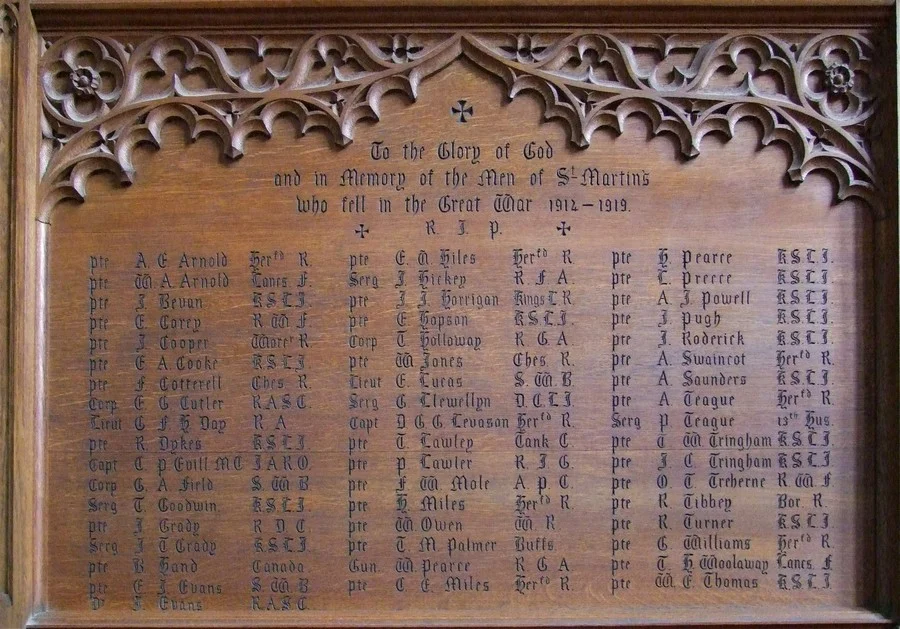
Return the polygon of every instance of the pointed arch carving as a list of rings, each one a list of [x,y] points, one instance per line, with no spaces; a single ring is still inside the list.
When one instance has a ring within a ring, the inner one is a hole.
[[[707,134],[732,137],[739,122],[748,118],[759,122],[763,146],[782,141],[791,151],[787,175],[798,183],[816,169],[833,174],[836,199],[861,198],[880,214],[880,185],[870,149],[872,122],[877,109],[874,44],[863,34],[847,30],[804,35],[743,31],[711,35],[592,31],[527,33],[460,31],[408,33],[330,32],[259,36],[164,34],[134,39],[78,34],[46,41],[40,71],[43,101],[40,194],[44,220],[59,201],[84,199],[88,177],[102,171],[111,172],[127,185],[135,180],[134,149],[142,144],[160,147],[164,125],[175,118],[186,123],[194,139],[205,133],[216,135],[227,158],[239,159],[250,135],[272,136],[278,116],[292,116],[302,132],[323,127],[338,146],[350,143],[359,120],[379,118],[382,96],[396,90],[415,100],[423,80],[463,57],[502,80],[511,99],[527,91],[540,95],[545,118],[565,121],[572,144],[588,147],[597,129],[608,128],[620,133],[627,117],[638,114],[649,119],[653,134],[673,134],[685,159],[697,157]]]

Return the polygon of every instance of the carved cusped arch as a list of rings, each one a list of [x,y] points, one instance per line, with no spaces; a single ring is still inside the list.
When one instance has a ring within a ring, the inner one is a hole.
[[[46,42],[41,64],[43,96],[40,213],[45,221],[59,201],[84,199],[87,179],[96,172],[113,172],[124,184],[134,181],[133,152],[143,142],[159,148],[164,124],[175,118],[186,122],[193,138],[208,132],[220,138],[223,153],[234,160],[242,155],[246,139],[254,133],[271,138],[278,116],[293,116],[302,132],[324,127],[338,146],[352,142],[357,121],[380,118],[379,102],[387,92],[400,91],[415,101],[422,80],[463,57],[504,81],[510,98],[531,90],[542,98],[545,119],[562,119],[568,126],[571,143],[585,148],[601,127],[621,133],[627,117],[638,114],[649,118],[653,134],[674,134],[685,158],[698,156],[704,136],[715,132],[731,139],[740,120],[753,119],[762,127],[761,144],[784,142],[791,150],[790,179],[801,183],[815,169],[833,174],[837,199],[862,198],[880,215],[880,186],[870,144],[877,101],[873,43],[861,33],[838,31],[814,34],[751,32],[670,36],[640,32],[428,32],[404,33],[320,33],[251,36],[166,34],[138,39],[77,35]]]

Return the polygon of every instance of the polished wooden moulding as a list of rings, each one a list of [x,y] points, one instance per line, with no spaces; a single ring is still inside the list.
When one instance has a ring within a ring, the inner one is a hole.
[[[506,3],[391,5],[184,3],[168,14],[159,2],[71,3],[3,3],[0,55],[4,221],[2,340],[4,518],[0,520],[5,626],[530,626],[650,624],[885,625],[896,619],[898,555],[896,84],[893,6],[875,1],[842,8],[772,1],[737,10],[702,1],[661,12],[645,2],[522,7]]]

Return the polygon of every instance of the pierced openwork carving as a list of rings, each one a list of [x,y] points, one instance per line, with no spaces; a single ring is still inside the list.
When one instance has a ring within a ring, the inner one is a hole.
[[[7,36],[15,32],[18,26],[18,10],[17,3],[9,2],[2,2],[0,5],[0,34]]]
[[[599,32],[535,33],[424,32],[231,36],[163,35],[134,41],[96,36],[73,36],[47,42],[40,73],[44,92],[42,131],[42,210],[45,217],[61,199],[83,200],[87,178],[97,171],[113,171],[125,184],[134,181],[133,151],[144,142],[160,147],[162,126],[171,119],[185,120],[194,138],[207,132],[218,136],[228,158],[241,157],[247,137],[256,133],[270,138],[277,116],[294,116],[303,132],[315,127],[325,127],[339,146],[351,142],[358,120],[378,117],[382,95],[397,90],[415,100],[421,81],[463,56],[504,81],[510,98],[529,90],[542,96],[546,119],[561,118],[568,124],[572,143],[587,147],[596,129],[609,128],[621,132],[626,118],[637,113],[649,118],[654,134],[673,133],[685,157],[698,156],[703,138],[712,132],[731,137],[742,118],[754,119],[762,127],[761,144],[783,141],[793,152],[788,174],[796,183],[818,168],[831,172],[837,181],[836,198],[860,197],[879,210],[878,180],[867,140],[875,106],[873,46],[861,33],[841,32],[811,35],[740,32],[713,36]]]

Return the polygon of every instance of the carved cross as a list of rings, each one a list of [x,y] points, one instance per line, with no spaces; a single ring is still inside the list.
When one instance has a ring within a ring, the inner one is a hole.
[[[691,101],[688,112],[687,112],[690,120],[692,124],[696,124],[702,112],[699,106],[695,101]]]
[[[470,105],[468,105],[466,100],[459,100],[456,105],[451,108],[451,113],[458,117],[460,123],[464,123],[468,122],[467,115],[470,119],[474,114],[474,108]]]

